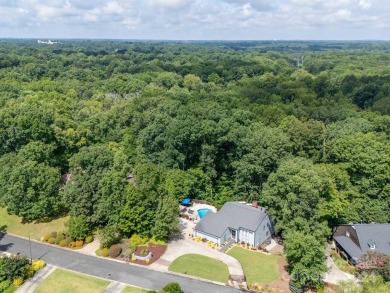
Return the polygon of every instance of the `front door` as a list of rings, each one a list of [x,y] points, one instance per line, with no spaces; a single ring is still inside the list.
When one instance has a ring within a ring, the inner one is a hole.
[[[236,242],[237,240],[237,231],[233,229],[231,231],[231,238],[235,240]]]

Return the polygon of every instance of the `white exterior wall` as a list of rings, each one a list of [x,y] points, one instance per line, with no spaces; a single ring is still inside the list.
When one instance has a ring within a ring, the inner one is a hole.
[[[272,236],[273,232],[270,220],[271,219],[267,216],[262,222],[259,226],[255,232],[255,238],[254,236],[255,242],[254,244],[256,247],[260,245],[265,241]]]
[[[238,234],[238,242],[245,241],[243,242],[248,243],[253,246],[254,246],[255,235],[254,232],[248,230],[242,229],[240,227]]]
[[[218,244],[219,245],[220,245],[219,241],[220,239],[213,236],[202,233],[198,231],[194,231],[194,235],[195,237],[199,236],[203,238],[206,238],[208,240]]]

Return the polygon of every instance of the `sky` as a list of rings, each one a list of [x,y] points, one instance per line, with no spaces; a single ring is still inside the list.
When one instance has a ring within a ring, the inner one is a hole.
[[[390,40],[390,0],[192,0],[0,0],[0,38],[47,38],[136,39],[169,40],[366,40]]]

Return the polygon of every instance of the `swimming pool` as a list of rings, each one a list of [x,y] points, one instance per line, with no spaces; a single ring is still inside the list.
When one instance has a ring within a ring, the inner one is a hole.
[[[205,216],[207,212],[211,211],[211,209],[205,208],[203,209],[199,209],[197,212],[201,220],[204,216]]]

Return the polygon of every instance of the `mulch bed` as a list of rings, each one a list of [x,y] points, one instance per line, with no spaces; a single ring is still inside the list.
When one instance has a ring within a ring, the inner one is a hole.
[[[149,242],[148,246],[137,246],[135,253],[136,255],[141,256],[141,250],[145,250],[146,249],[152,253],[152,258],[151,258],[149,263],[145,263],[147,262],[143,260],[138,260],[132,261],[131,258],[129,262],[137,264],[146,266],[151,264],[158,260],[165,252],[167,248],[167,246],[165,245],[161,245],[150,243]],[[122,260],[127,261],[124,257],[117,258]]]

